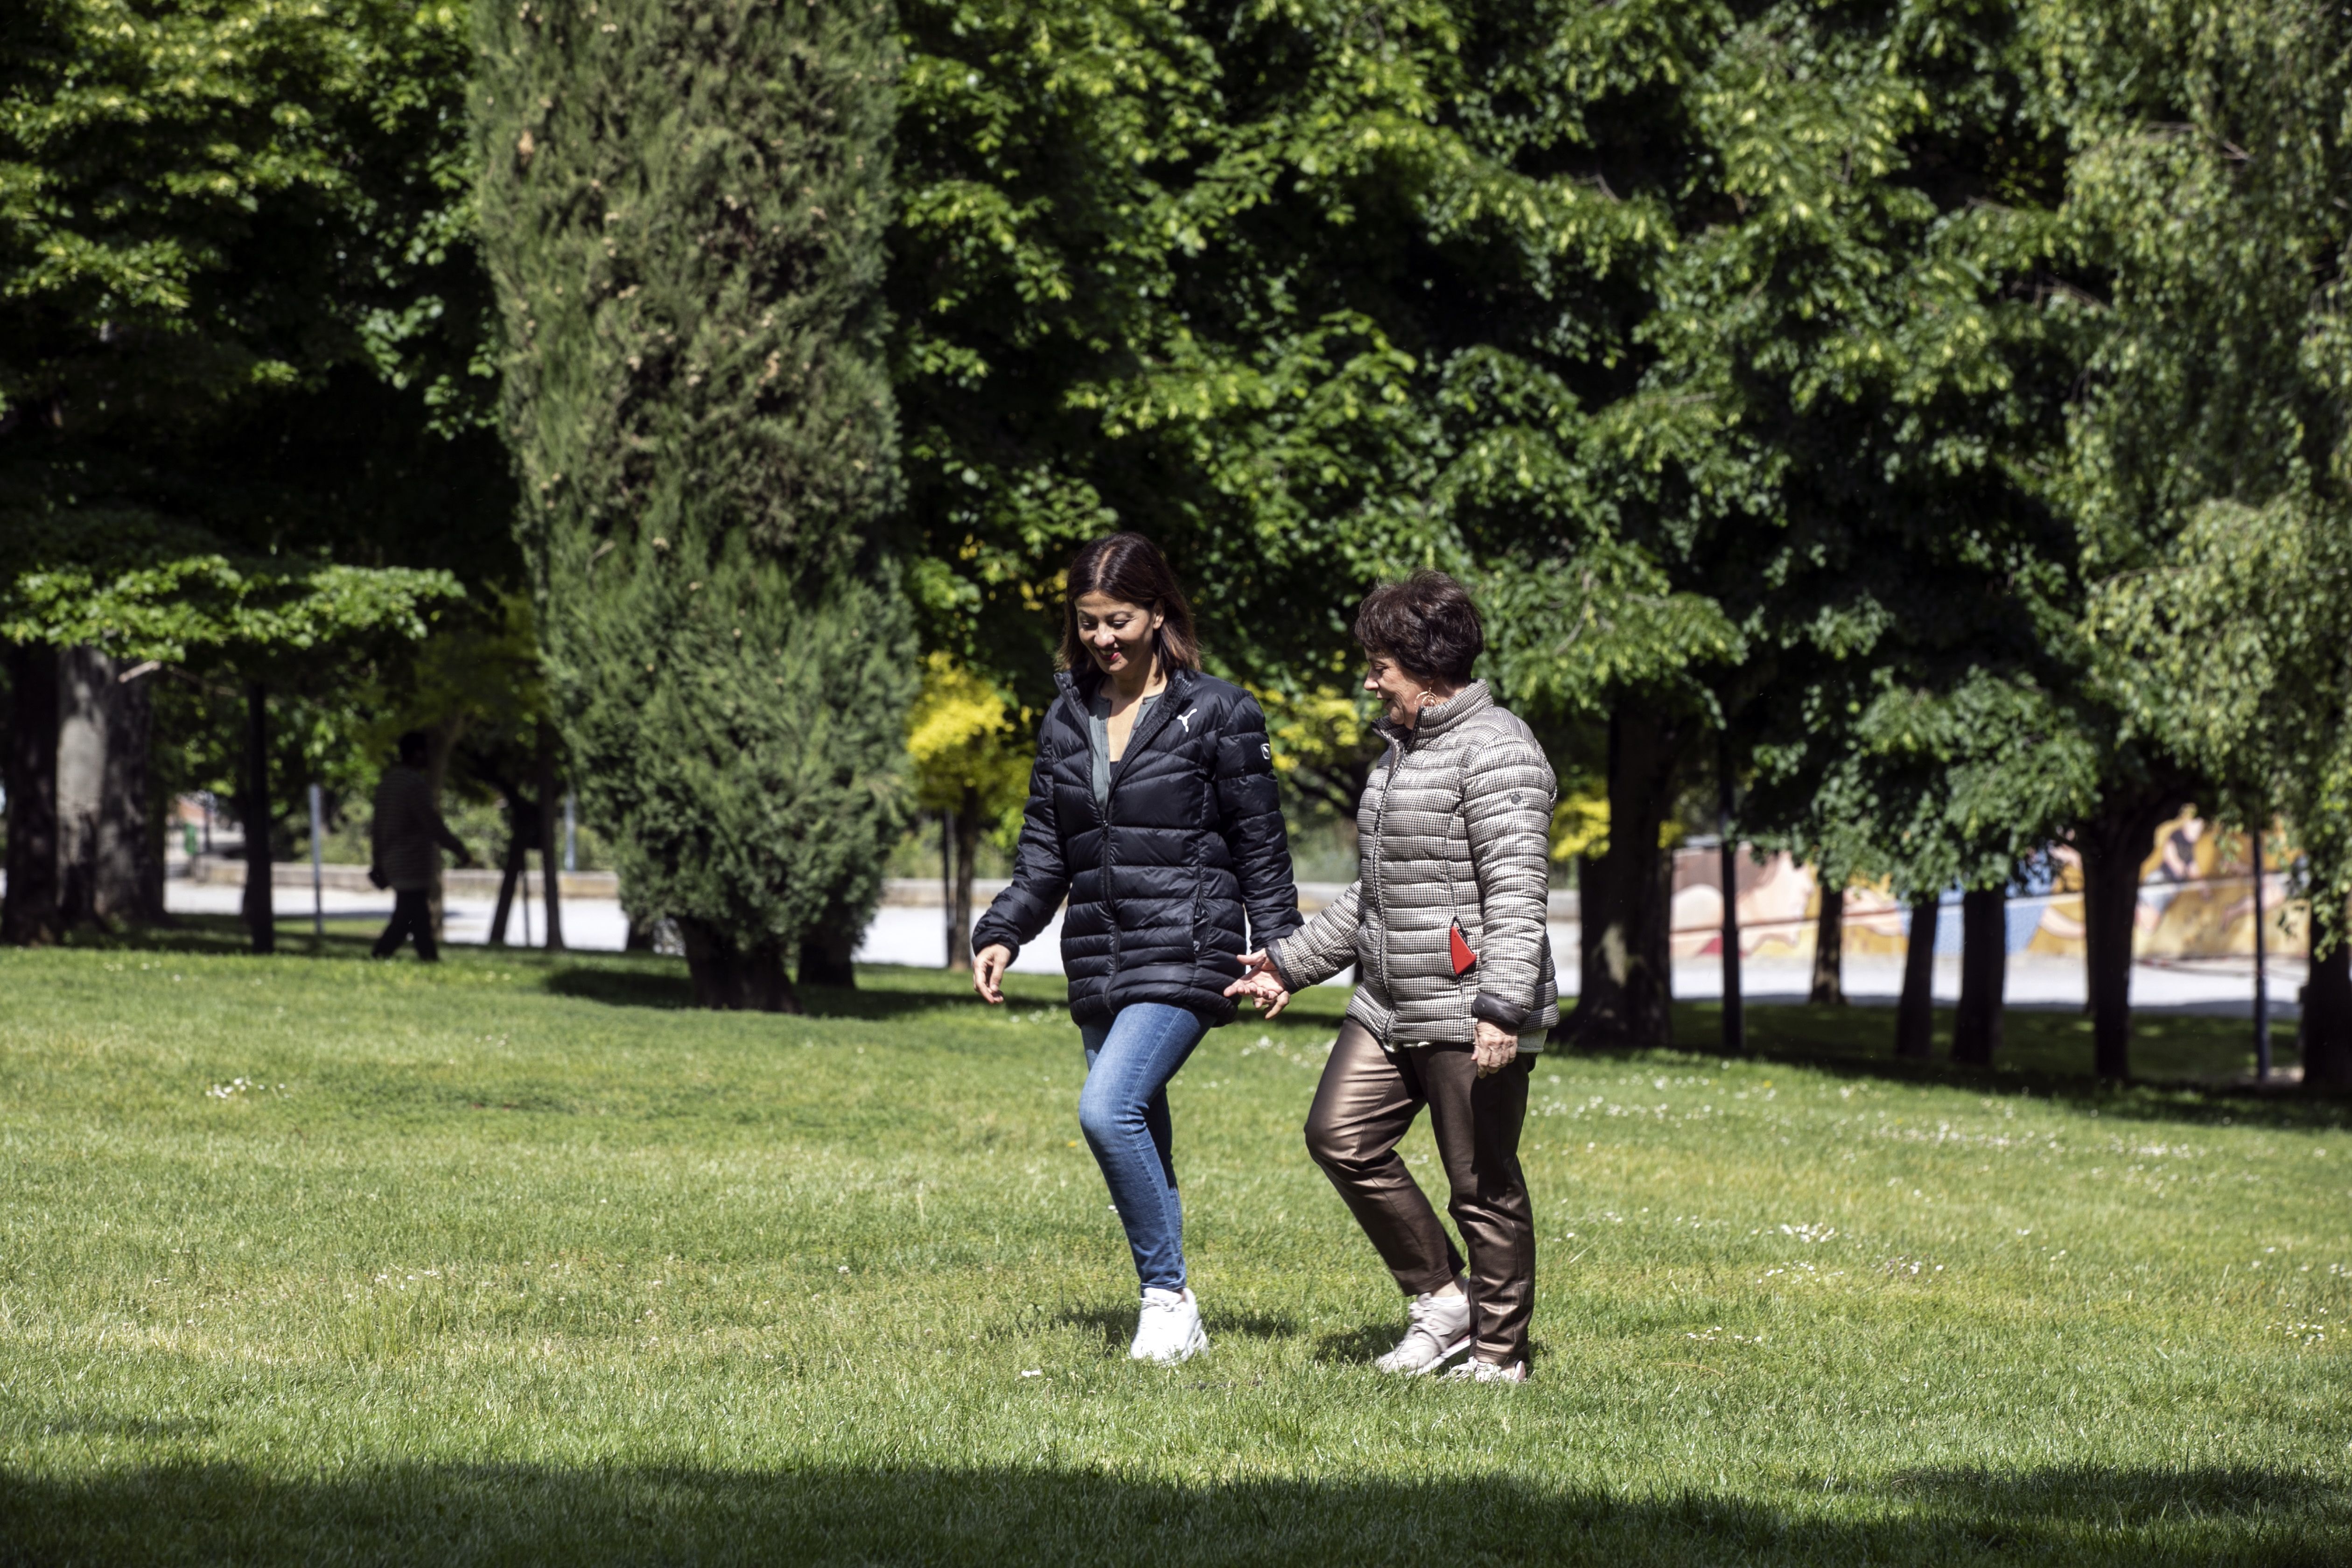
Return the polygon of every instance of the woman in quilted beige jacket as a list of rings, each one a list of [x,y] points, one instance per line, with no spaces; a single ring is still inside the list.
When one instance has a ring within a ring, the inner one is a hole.
[[[1530,731],[1470,675],[1485,640],[1476,611],[1462,586],[1442,574],[1423,573],[1376,590],[1360,608],[1354,629],[1369,658],[1366,687],[1384,698],[1387,755],[1367,785],[1359,812],[1360,879],[1299,931],[1243,958],[1251,972],[1233,986],[1276,1014],[1293,992],[1357,965],[1358,984],[1307,1121],[1306,1140],[1411,1302],[1405,1338],[1377,1363],[1391,1373],[1430,1373],[1470,1350],[1451,1375],[1480,1381],[1525,1380],[1536,1247],[1531,1205],[1517,1155],[1532,1058],[1559,1013],[1546,920],[1554,773]],[[1469,1272],[1395,1148],[1425,1104],[1451,1189],[1449,1206],[1469,1251]]]

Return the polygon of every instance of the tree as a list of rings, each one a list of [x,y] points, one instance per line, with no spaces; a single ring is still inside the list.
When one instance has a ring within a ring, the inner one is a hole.
[[[495,470],[481,483],[485,433],[472,427],[467,384],[484,319],[454,156],[464,145],[456,97],[467,45],[447,7],[413,8],[376,0],[331,7],[180,0],[152,5],[35,0],[0,19],[0,616],[17,638],[90,637],[68,668],[118,674],[137,658],[194,658],[242,687],[249,721],[246,810],[263,821],[249,836],[256,942],[268,942],[267,825],[279,814],[266,782],[269,682],[322,675],[320,654],[419,623],[415,610],[446,584],[417,577],[417,540],[463,533],[505,493]],[[161,811],[138,809],[143,689],[100,678],[75,682],[89,710],[78,733],[110,735],[95,831],[68,836],[68,882],[123,858],[95,853],[145,818],[150,850]],[[110,873],[86,877],[88,913],[109,913]],[[81,614],[76,584],[120,611],[114,620]],[[409,568],[371,589],[350,574],[365,567]],[[350,616],[310,594],[355,595]],[[142,639],[180,652],[135,652]]]
[[[1664,1038],[1664,908],[1648,827],[1669,815],[1691,745],[1710,730],[1728,731],[1733,768],[1750,780],[1739,828],[1832,864],[1932,890],[1964,859],[2004,881],[2035,823],[1946,812],[1948,759],[1921,757],[1904,718],[1924,703],[2004,710],[1968,692],[1981,686],[2046,691],[2064,668],[2044,647],[2039,619],[2065,580],[2069,537],[2043,490],[2081,327],[2058,263],[2063,154],[2013,7],[1924,4],[1689,12],[1689,69],[1635,176],[1608,172],[1611,191],[1651,193],[1667,239],[1636,273],[1646,300],[1622,359],[1636,375],[1614,403],[1579,402],[1573,384],[1531,399],[1496,474],[1489,556],[1508,563],[1509,662],[1549,649],[1573,676],[1536,682],[1608,710],[1611,847],[1585,894],[1587,942],[1607,956],[1562,1034],[1658,1044]],[[2031,731],[1981,738],[1989,753],[2035,744]]]
[[[2352,505],[2347,505],[2352,324],[2343,281],[2352,227],[2342,204],[2352,165],[2340,115],[2352,81],[2352,26],[2339,7],[2305,0],[2221,5],[2182,0],[2117,0],[2078,7],[2072,37],[2082,144],[2072,199],[2091,247],[2113,273],[2111,323],[2074,429],[2073,476],[2098,588],[2094,626],[2104,678],[2137,734],[2202,773],[2216,813],[2260,825],[2274,804],[2306,852],[2303,876],[2313,911],[2313,976],[2305,1024],[2306,1084],[2352,1089],[2352,959],[2344,911],[2352,886],[2352,625],[2344,586],[2352,577]],[[2189,795],[2181,782],[2158,780],[2112,856],[2138,864],[2161,806]]]
[[[105,648],[108,670],[120,661],[144,660],[223,673],[236,684],[246,712],[237,800],[247,832],[246,914],[257,952],[273,950],[268,824],[273,820],[268,695],[273,683],[299,690],[348,683],[356,663],[392,642],[423,637],[428,614],[463,591],[447,572],[323,565],[287,556],[257,558],[196,553],[205,541],[189,531],[133,521],[83,546],[82,563],[18,575],[0,594],[0,641],[22,647]],[[23,940],[37,939],[37,921],[23,916]],[[19,688],[20,715],[27,700]]]
[[[1843,946],[1847,875],[1824,864],[1816,864],[1818,906],[1815,922],[1815,946],[1808,1000],[1811,1005],[1843,1006],[1848,1002],[1843,989]]]
[[[903,716],[914,688],[911,616],[882,531],[898,488],[879,301],[895,60],[887,6],[787,7],[745,0],[623,0],[602,10],[483,4],[476,14],[483,61],[475,98],[483,227],[507,331],[505,426],[525,494],[520,534],[546,652],[551,700],[591,806],[615,834],[625,902],[635,919],[675,918],[703,1005],[794,1008],[785,958],[805,932],[859,930],[879,899],[882,851],[902,822]]]
[[[1011,706],[999,690],[941,650],[926,656],[922,689],[908,716],[908,749],[917,784],[917,804],[942,816],[952,848],[947,968],[969,972],[974,860],[983,827],[1018,811],[1024,801],[1034,752],[1034,716]]]

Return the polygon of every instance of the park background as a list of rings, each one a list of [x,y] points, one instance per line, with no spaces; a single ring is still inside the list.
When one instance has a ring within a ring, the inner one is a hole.
[[[923,1560],[2340,1561],[2352,1554],[2352,1434],[2341,1389],[2352,900],[2352,17],[2319,0],[22,0],[0,12],[0,1561]],[[1072,1121],[1079,1059],[1045,942],[999,1011],[970,997],[956,933],[1008,862],[1070,553],[1113,528],[1150,533],[1193,592],[1207,663],[1261,702],[1309,902],[1352,874],[1352,808],[1378,756],[1347,618],[1371,584],[1433,565],[1470,586],[1491,634],[1480,671],[1553,759],[1556,957],[1574,1002],[1538,1068],[1526,1162],[1543,1220],[1535,1381],[1500,1400],[1369,1373],[1395,1302],[1297,1137],[1345,991],[1213,1035],[1173,1090],[1211,1358],[1170,1378],[1122,1360],[1133,1282]],[[443,963],[366,963],[368,800],[396,736],[415,728],[446,811],[491,871],[443,878]]]

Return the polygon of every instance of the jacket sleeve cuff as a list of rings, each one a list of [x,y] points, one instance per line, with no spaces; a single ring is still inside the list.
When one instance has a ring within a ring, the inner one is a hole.
[[[1517,1033],[1522,1031],[1530,1010],[1518,1007],[1489,993],[1481,992],[1475,998],[1471,1009],[1474,1016],[1510,1032]]]
[[[1004,947],[1012,956],[1008,958],[1008,967],[1013,959],[1017,958],[1024,945],[1004,927],[983,923],[976,928],[971,937],[971,953],[976,958],[981,952],[992,945]]]
[[[1284,964],[1280,951],[1280,942],[1278,939],[1265,943],[1265,951],[1285,989],[1295,993],[1304,989],[1297,982],[1289,968]]]

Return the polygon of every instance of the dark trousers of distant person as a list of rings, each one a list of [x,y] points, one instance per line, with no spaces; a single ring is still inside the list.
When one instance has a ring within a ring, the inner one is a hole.
[[[395,890],[394,917],[373,946],[373,956],[383,960],[393,957],[404,941],[413,935],[420,960],[429,963],[437,962],[438,952],[432,922],[428,889]]]

